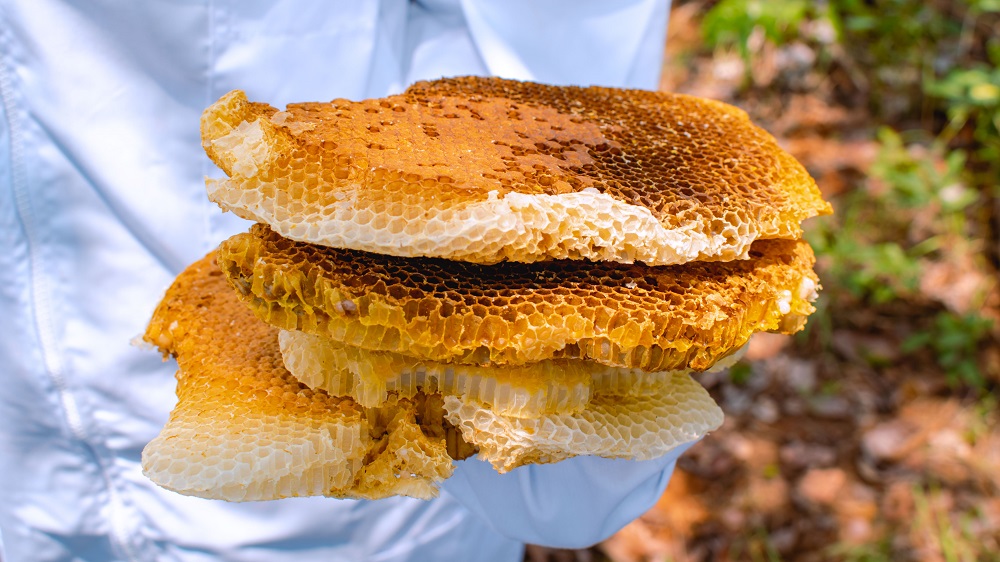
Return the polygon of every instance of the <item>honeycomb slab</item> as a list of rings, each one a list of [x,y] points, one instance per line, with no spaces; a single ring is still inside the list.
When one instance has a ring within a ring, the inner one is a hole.
[[[724,415],[704,388],[686,374],[676,373],[661,392],[646,396],[596,396],[584,411],[576,414],[556,414],[527,419],[504,416],[452,396],[445,396],[444,404],[449,422],[461,429],[464,439],[478,445],[481,458],[490,462],[501,474],[524,464],[557,462],[573,456],[586,455],[643,460],[655,458],[682,444],[691,442],[720,426]]]
[[[506,262],[489,266],[430,258],[399,258],[291,241],[260,224],[224,242],[219,249],[219,264],[240,295],[260,318],[281,329],[302,331],[363,349],[398,353],[426,360],[474,365],[523,365],[551,359],[588,359],[608,366],[656,371],[706,370],[744,345],[755,331],[794,332],[801,328],[812,307],[819,281],[812,269],[814,257],[807,243],[799,240],[765,240],[757,242],[746,260],[653,267],[644,265],[562,260],[529,264]]]
[[[458,397],[461,401],[480,405],[501,416],[533,418],[551,414],[574,414],[583,411],[595,395],[627,396],[647,396],[661,392],[674,381],[674,373],[666,372],[647,373],[641,370],[610,367],[591,361],[575,359],[548,360],[521,366],[485,367],[427,361],[392,352],[366,350],[302,332],[282,330],[279,337],[285,367],[301,382],[312,388],[322,389],[335,396],[346,396],[367,407],[378,407],[392,396],[410,398],[422,392]]]
[[[206,110],[202,118],[203,144],[209,156],[228,174],[228,179],[208,181],[208,196],[221,207],[253,221],[269,224],[286,239],[405,257],[434,257],[488,264],[504,261],[532,262],[555,258],[667,265],[695,261],[745,259],[755,239],[798,238],[802,219],[831,212],[806,170],[740,110],[722,103],[677,94],[595,87],[560,87],[492,78],[469,77],[417,83],[402,94],[381,99],[292,104],[284,110],[248,101],[243,91],[232,91]]]

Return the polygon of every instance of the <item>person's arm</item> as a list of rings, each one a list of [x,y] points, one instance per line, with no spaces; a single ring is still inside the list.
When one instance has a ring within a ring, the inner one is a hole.
[[[677,458],[692,445],[686,443],[660,458],[647,461],[633,461],[592,457],[577,457],[553,464],[524,466],[503,475],[498,474],[488,463],[471,458],[458,464],[453,476],[444,482],[442,488],[502,535],[523,542],[561,548],[582,548],[604,540],[653,506],[667,485]]]

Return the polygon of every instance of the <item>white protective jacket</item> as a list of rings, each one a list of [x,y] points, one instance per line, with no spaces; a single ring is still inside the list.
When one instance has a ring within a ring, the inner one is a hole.
[[[157,353],[129,346],[176,274],[245,224],[208,202],[203,177],[219,175],[199,146],[200,110],[234,87],[279,107],[288,102],[381,96],[400,91],[414,80],[448,75],[487,74],[565,84],[657,86],[667,13],[667,0],[323,0],[0,0],[0,559],[6,562],[65,560],[245,560],[278,561],[520,560],[523,542],[580,547],[606,537],[651,506],[665,486],[679,451],[655,461],[629,462],[582,457],[554,465],[525,467],[501,477],[481,461],[463,461],[436,501],[392,498],[374,502],[308,498],[237,504],[186,497],[155,487],[140,473],[140,450],[161,428],[174,401],[174,363],[163,363]]]

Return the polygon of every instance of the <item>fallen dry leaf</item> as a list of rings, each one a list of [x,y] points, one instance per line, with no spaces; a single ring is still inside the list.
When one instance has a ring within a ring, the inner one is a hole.
[[[796,491],[800,497],[814,504],[825,506],[831,505],[841,494],[848,480],[845,472],[838,468],[829,468],[827,469],[811,469],[800,479],[796,487]]]
[[[946,253],[946,258],[940,261],[922,260],[921,271],[919,286],[921,293],[931,299],[941,303],[954,312],[961,315],[979,311],[989,292],[995,288],[996,281],[988,276],[975,261],[974,254],[963,252]]]
[[[763,332],[754,335],[749,342],[746,353],[744,357],[746,361],[757,361],[772,358],[776,356],[791,343],[791,337],[786,335]]]

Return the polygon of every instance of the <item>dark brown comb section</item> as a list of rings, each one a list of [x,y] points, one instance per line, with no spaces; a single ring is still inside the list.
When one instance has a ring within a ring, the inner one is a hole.
[[[260,318],[280,328],[303,331],[366,349],[391,351],[430,360],[483,364],[524,364],[551,358],[583,358],[618,367],[640,368],[648,371],[705,369],[743,345],[755,331],[796,332],[811,311],[817,285],[811,248],[804,241],[778,240],[757,242],[746,261],[697,263],[657,267],[566,260],[531,264],[505,263],[488,266],[430,258],[400,258],[287,241],[264,225],[255,225],[249,233],[235,236],[219,246],[219,263],[240,294]]]

